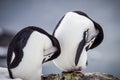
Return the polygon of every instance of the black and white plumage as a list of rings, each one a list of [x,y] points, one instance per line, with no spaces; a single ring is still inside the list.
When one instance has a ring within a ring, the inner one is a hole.
[[[54,30],[53,34],[58,40],[60,44],[61,48],[61,52],[60,56],[55,59],[54,62],[59,68],[65,71],[70,71],[81,70],[81,69],[86,67],[88,63],[87,58],[87,51],[96,47],[102,42],[104,36],[103,34],[103,30],[100,25],[91,19],[88,15],[83,12],[79,11],[72,11],[74,12],[69,12],[62,17],[62,18],[59,22]]]
[[[40,28],[32,26],[25,28],[18,32],[12,40],[8,48],[7,58],[7,62],[8,70],[10,78],[20,78],[24,80],[40,80],[41,76],[42,68],[42,63],[52,60],[59,56],[60,52],[60,46],[58,40],[56,38],[49,34],[47,32]]]

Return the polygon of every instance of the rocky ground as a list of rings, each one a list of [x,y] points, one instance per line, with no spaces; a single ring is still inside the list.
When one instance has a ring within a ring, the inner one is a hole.
[[[64,72],[60,74],[54,74],[44,75],[42,76],[42,80],[120,80],[120,79],[119,79],[116,77],[112,75],[103,73],[96,72],[94,73],[88,73],[74,72]],[[9,76],[7,69],[7,68],[0,67],[0,80],[23,80],[19,78],[15,79],[10,79]]]
[[[116,80],[120,80],[120,79],[118,79],[118,78],[114,76],[109,74],[102,73],[96,72],[98,73],[94,72],[96,73],[88,73],[84,74],[80,72],[72,72],[70,73],[55,74],[52,74],[45,76],[42,77],[42,80]]]

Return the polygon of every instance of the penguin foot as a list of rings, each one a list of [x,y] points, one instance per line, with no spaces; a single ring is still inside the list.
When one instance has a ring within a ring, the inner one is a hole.
[[[82,72],[82,67],[80,67],[74,70],[76,72]]]
[[[73,72],[78,73],[76,72],[80,73],[79,72],[81,73],[82,71],[82,67],[78,67],[78,68],[72,70],[66,71],[62,71],[62,73],[75,73]]]

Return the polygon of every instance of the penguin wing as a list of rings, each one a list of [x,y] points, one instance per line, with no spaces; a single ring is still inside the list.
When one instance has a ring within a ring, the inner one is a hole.
[[[22,59],[23,55],[23,49],[26,44],[29,37],[33,30],[28,27],[29,28],[26,28],[17,33],[13,39],[12,40],[8,48],[7,57],[7,62],[8,68],[15,68],[17,65],[18,67],[18,65]],[[11,56],[15,55],[14,58],[14,59],[12,59],[13,57]]]
[[[80,56],[86,43],[86,40],[87,32],[86,30],[83,34],[83,38],[79,44],[78,46],[76,55],[75,60],[75,65],[77,65],[79,61]]]

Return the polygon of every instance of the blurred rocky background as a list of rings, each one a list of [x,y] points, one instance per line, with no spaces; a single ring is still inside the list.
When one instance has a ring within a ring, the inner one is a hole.
[[[105,36],[103,43],[98,47],[88,52],[88,67],[82,71],[86,73],[89,72],[98,72],[107,73],[111,74],[120,78],[120,37],[119,33],[120,27],[119,28],[120,22],[120,0],[73,0],[26,0],[0,0],[0,67],[6,67],[6,58],[7,48],[10,41],[15,34],[23,28],[29,26],[37,26],[42,28],[51,34],[56,25],[60,19],[66,12],[71,11],[80,10],[86,13],[94,20],[100,24],[103,28]],[[43,74],[60,73],[61,71],[52,63],[54,62],[48,62],[43,65]]]
[[[9,33],[5,31],[1,28],[0,29],[0,66],[2,67],[6,67],[6,58],[7,52],[7,48],[14,34]]]

